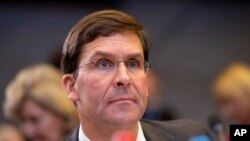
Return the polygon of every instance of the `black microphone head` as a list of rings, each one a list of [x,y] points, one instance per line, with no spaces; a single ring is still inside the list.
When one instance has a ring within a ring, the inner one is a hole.
[[[214,131],[216,131],[218,127],[219,126],[223,126],[223,124],[221,119],[217,114],[213,114],[209,116],[211,117],[208,118],[208,124],[210,128]]]

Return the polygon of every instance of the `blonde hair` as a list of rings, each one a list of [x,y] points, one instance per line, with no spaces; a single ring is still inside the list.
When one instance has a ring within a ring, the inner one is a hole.
[[[216,100],[222,100],[228,98],[235,97],[248,98],[250,101],[250,69],[249,65],[241,63],[232,63],[226,68],[222,71],[216,79],[213,86],[213,93]]]
[[[15,120],[19,120],[19,110],[23,101],[27,98],[29,98],[33,100],[40,105],[46,109],[62,117],[65,121],[64,130],[65,134],[68,134],[78,123],[78,119],[77,114],[75,108],[73,104],[67,97],[67,95],[62,86],[61,82],[62,76],[59,70],[51,65],[47,64],[40,64],[38,65],[30,66],[20,71],[16,76],[9,84],[6,89],[5,96],[5,100],[3,104],[3,108],[5,117],[9,119]]]

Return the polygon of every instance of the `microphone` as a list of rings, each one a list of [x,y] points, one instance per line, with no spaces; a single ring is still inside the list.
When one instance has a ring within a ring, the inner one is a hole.
[[[224,126],[221,119],[215,114],[214,114],[210,116],[208,120],[208,123],[210,128],[216,136],[216,138],[217,136],[216,141],[227,141],[225,131]]]
[[[129,132],[125,131],[122,131],[117,133],[112,137],[111,141],[136,141],[136,136],[133,134]]]
[[[188,141],[211,141],[208,136],[202,135],[199,135],[191,137]]]

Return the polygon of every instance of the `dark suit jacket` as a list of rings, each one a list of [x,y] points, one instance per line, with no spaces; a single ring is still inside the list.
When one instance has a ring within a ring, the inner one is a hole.
[[[183,120],[163,121],[157,121],[147,120],[143,120],[139,123],[141,123],[142,129],[145,137],[147,141],[188,141],[189,138],[196,135],[204,135],[209,136],[209,134],[205,128],[203,126],[196,122],[188,120]],[[76,129],[66,140],[63,141],[78,141],[78,132],[79,128]]]

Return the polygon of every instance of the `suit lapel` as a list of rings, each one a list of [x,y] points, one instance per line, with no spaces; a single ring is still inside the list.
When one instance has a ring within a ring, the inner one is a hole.
[[[147,141],[174,141],[174,137],[173,136],[169,134],[165,131],[160,128],[161,126],[160,124],[158,125],[154,123],[153,125],[147,122],[141,121],[141,124],[144,135]]]

